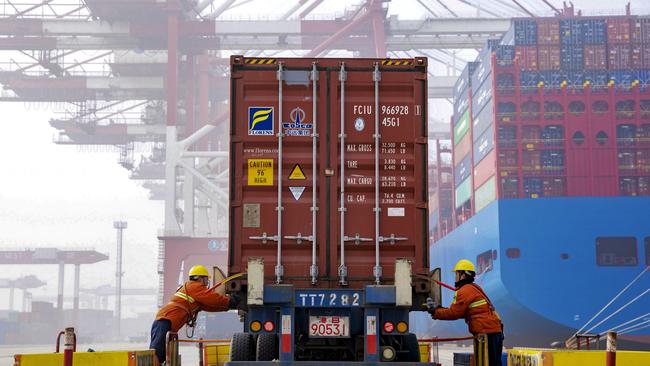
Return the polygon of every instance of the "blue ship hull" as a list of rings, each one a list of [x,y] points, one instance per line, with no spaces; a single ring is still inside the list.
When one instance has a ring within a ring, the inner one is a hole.
[[[547,347],[554,341],[564,341],[582,326],[649,265],[650,227],[650,197],[565,197],[559,198],[501,200],[492,203],[431,247],[431,268],[442,267],[443,282],[453,284],[454,280],[451,269],[458,259],[464,258],[482,262],[478,266],[490,267],[477,277],[477,283],[484,288],[504,321],[507,345]],[[596,237],[635,237],[637,241],[638,264],[627,266],[601,266],[597,264]],[[468,335],[465,321],[431,321],[426,313],[416,313],[413,323],[415,332],[443,337]],[[646,294],[591,332],[602,332],[650,311],[650,294]],[[591,324],[596,324],[650,287],[650,271],[648,271]],[[635,342],[647,342],[650,338],[650,327],[620,337]],[[448,306],[454,293],[443,288],[443,305]]]

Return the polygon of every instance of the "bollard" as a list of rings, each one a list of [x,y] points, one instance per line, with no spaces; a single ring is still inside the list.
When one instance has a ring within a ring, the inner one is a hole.
[[[73,354],[75,350],[76,346],[76,337],[74,333],[74,328],[70,327],[65,329],[64,338],[64,366],[73,366]]]
[[[617,335],[616,332],[608,332],[607,335],[606,358],[606,366],[616,366],[616,339]]]
[[[203,342],[199,342],[198,344],[199,356],[199,366],[204,366],[204,351]],[[200,338],[200,341],[204,340],[202,339],[204,338]]]

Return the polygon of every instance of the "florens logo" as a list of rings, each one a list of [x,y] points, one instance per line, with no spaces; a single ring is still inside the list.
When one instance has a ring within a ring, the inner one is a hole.
[[[248,112],[248,135],[257,135],[272,136],[274,133],[274,128],[273,117],[274,107],[249,107]]]

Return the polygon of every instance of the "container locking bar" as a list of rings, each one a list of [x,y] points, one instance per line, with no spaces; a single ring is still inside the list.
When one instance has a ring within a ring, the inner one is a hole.
[[[313,235],[306,236],[302,236],[302,234],[301,233],[297,233],[297,235],[288,235],[284,236],[284,239],[295,240],[296,240],[297,244],[301,244],[303,240],[304,241],[309,241],[314,242],[315,240]]]
[[[340,265],[338,269],[339,281],[339,285],[347,285],[347,267],[345,264],[345,239],[346,237],[344,233],[345,227],[345,152],[345,83],[347,74],[345,70],[345,64],[341,62],[341,66],[339,74],[340,88],[340,131],[339,135],[340,143],[340,206],[339,210],[340,216]]]
[[[378,237],[378,242],[383,243],[383,242],[387,242],[393,245],[398,241],[405,241],[409,239],[406,237],[399,237],[394,234],[391,233],[390,236],[387,237],[381,236]]]
[[[311,77],[312,83],[312,116],[313,122],[312,145],[312,205],[311,209],[312,219],[312,235],[310,236],[312,243],[312,263],[310,267],[311,284],[316,284],[318,276],[317,253],[317,241],[316,237],[317,233],[317,213],[318,209],[317,202],[317,184],[318,180],[317,169],[317,144],[318,140],[317,125],[317,83],[319,76],[315,61],[312,65]],[[297,243],[301,243],[299,239]]]
[[[354,235],[356,236],[351,237],[346,235],[343,239],[345,240],[343,241],[353,241],[355,245],[361,244],[359,243],[362,242],[372,242],[373,240],[373,238],[360,237],[360,236],[358,233]]]
[[[269,241],[278,241],[278,235],[268,236],[266,232],[263,232],[261,236],[249,236],[249,239],[254,240],[261,240],[263,244],[265,244]]]
[[[374,109],[375,113],[374,124],[374,132],[373,136],[374,140],[374,160],[375,170],[374,174],[375,196],[375,206],[373,210],[375,218],[375,265],[373,268],[373,274],[375,277],[376,284],[380,284],[380,279],[382,275],[382,267],[380,266],[379,245],[380,241],[379,230],[380,212],[379,201],[380,190],[379,173],[379,157],[380,139],[381,137],[379,129],[379,83],[381,76],[379,69],[379,65],[376,61],[374,72],[373,70],[374,92]]]
[[[277,260],[275,268],[276,283],[280,284],[282,282],[283,272],[283,267],[281,262],[282,246],[282,212],[283,208],[282,203],[282,181],[283,177],[282,168],[283,161],[282,156],[282,142],[283,134],[281,120],[282,122],[283,114],[283,65],[280,61],[278,64],[277,78],[278,82],[278,122],[279,130],[277,135],[278,139],[278,169],[277,204]]]

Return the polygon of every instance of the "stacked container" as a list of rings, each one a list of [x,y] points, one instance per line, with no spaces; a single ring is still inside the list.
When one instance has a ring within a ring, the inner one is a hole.
[[[465,70],[459,83],[468,90],[456,90],[453,121],[454,201],[456,225],[461,223],[496,199],[580,196],[650,195],[650,18],[633,16],[603,17],[572,17],[517,19],[498,44],[492,40]]]

